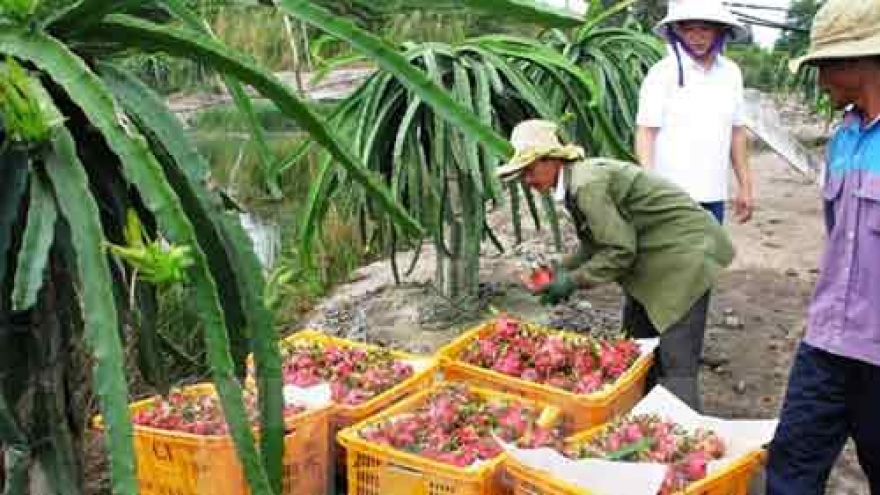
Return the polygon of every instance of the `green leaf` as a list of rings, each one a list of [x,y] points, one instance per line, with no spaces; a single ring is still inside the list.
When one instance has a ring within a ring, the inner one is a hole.
[[[544,2],[531,0],[461,0],[467,7],[471,9],[501,16],[507,19],[517,19],[547,26],[562,27],[576,27],[583,23],[583,17],[567,9],[553,7]],[[427,4],[433,3],[426,0],[423,2]]]
[[[370,136],[374,135],[375,131],[369,131],[375,128],[377,114],[380,110],[380,106],[385,98],[385,94],[389,87],[398,93],[402,94],[405,91],[401,88],[392,86],[393,80],[390,74],[378,73],[365,83],[367,90],[363,95],[366,100],[360,107],[360,112],[358,122],[356,128],[358,131],[354,140],[354,148],[364,159],[365,164],[369,165],[367,152],[366,151],[370,146]],[[386,99],[394,99],[390,97]]]
[[[598,100],[595,83],[587,74],[555,50],[537,43],[527,40],[510,36],[493,35],[476,38],[473,43],[491,51],[492,53],[530,62],[546,68],[550,67],[562,70],[568,75],[579,82],[587,90],[588,106],[594,106]]]
[[[540,117],[546,119],[556,122],[561,120],[559,113],[549,103],[547,99],[543,94],[542,90],[529,81],[523,72],[517,68],[500,56],[482,47],[466,47],[465,50],[472,50],[481,55],[485,60],[493,65],[500,73],[504,75],[520,97],[529,103],[535,110]]]
[[[45,270],[50,249],[54,239],[55,230],[55,223],[57,216],[55,205],[51,192],[37,175],[32,175],[30,186],[30,193],[27,224],[24,233],[22,244],[18,254],[18,262],[15,274],[15,282],[12,296],[13,310],[22,311],[29,309],[35,304],[38,293],[43,284]]]
[[[323,9],[315,6],[308,0],[279,0],[278,6],[287,13],[349,43],[357,50],[368,55],[381,68],[394,76],[407,88],[433,108],[435,112],[466,134],[477,140],[502,159],[507,159],[512,153],[512,148],[508,141],[483,124],[478,118],[457,102],[445,91],[434,83],[422,72],[416,68],[395,50],[380,39]]]
[[[585,22],[581,29],[585,31],[589,31],[609,18],[623,11],[633,5],[638,0],[622,0],[612,7],[604,9],[596,9],[595,13],[591,12],[586,23]]]
[[[392,156],[392,164],[400,163],[407,137],[416,115],[422,104],[422,100],[417,97],[410,100],[406,110],[401,119],[394,141]]]
[[[195,263],[189,273],[196,294],[195,301],[198,313],[204,324],[207,354],[216,386],[237,452],[254,495],[273,493],[254,446],[254,439],[242,400],[241,386],[234,376],[224,318],[219,302],[215,283],[209,272],[205,255],[199,247],[192,225],[182,210],[179,200],[165,179],[160,166],[147,147],[143,138],[127,123],[127,119],[100,81],[83,62],[54,39],[40,33],[6,30],[0,34],[0,50],[31,61],[60,85],[101,133],[112,150],[120,157],[126,179],[136,187],[146,206],[155,216],[161,229],[172,243],[191,247]],[[134,493],[133,480],[126,467],[119,465],[112,473],[121,477],[116,489],[120,493]],[[116,461],[130,463],[132,459],[129,455]],[[126,431],[130,432],[131,424],[126,422]]]
[[[28,168],[29,160],[27,154],[15,147],[7,146],[0,155],[0,162],[3,166],[3,179],[0,183],[0,281],[6,280],[6,265],[8,256],[7,252],[12,242],[14,224],[17,220],[22,198],[26,190],[28,174]],[[5,307],[4,302],[0,302],[0,311]]]
[[[330,200],[328,192],[333,174],[331,157],[328,156],[320,162],[317,178],[312,183],[310,189],[303,221],[301,233],[300,249],[306,263],[311,263],[311,256],[312,244],[317,230],[321,220],[320,213],[325,210],[324,205]]]
[[[105,82],[130,114],[136,116],[139,125],[147,129],[168,153],[184,177],[170,177],[199,233],[199,240],[208,258],[212,271],[222,284],[224,304],[228,322],[240,319],[251,331],[250,346],[254,354],[259,395],[261,402],[261,431],[267,432],[261,444],[264,463],[268,474],[273,483],[279,483],[280,494],[284,425],[282,420],[280,357],[276,344],[277,335],[272,324],[272,318],[259,295],[263,293],[264,280],[259,262],[252,250],[252,243],[235,217],[221,212],[219,200],[209,197],[206,188],[210,167],[188,138],[188,134],[174,115],[170,113],[159,96],[130,74],[108,64],[99,64],[99,70]]]
[[[149,0],[80,0],[70,4],[68,8],[63,8],[48,18],[44,23],[45,28],[54,34],[69,34],[85,28],[100,21],[109,14],[116,12],[123,12],[131,8],[150,3]]]
[[[18,495],[26,492],[29,476],[28,476],[31,459],[31,453],[30,448],[24,445],[12,445],[5,448],[5,460],[6,466],[5,479],[5,483],[3,495]]]
[[[522,218],[520,212],[521,199],[519,182],[510,181],[507,185],[508,192],[511,199],[510,204],[514,235],[514,241],[517,245],[523,242],[522,227]]]
[[[605,454],[605,458],[611,460],[620,460],[625,459],[635,454],[647,451],[654,445],[654,438],[642,438],[642,439],[619,449],[618,450],[609,452]]]
[[[481,174],[479,149],[476,142],[469,136],[465,132],[460,136],[463,141],[462,147],[463,163],[469,175],[468,187],[473,186],[482,198],[483,190],[483,186]],[[455,64],[453,69],[455,94],[459,102],[470,112],[475,113],[472,99],[473,95],[469,76],[464,67],[460,64]],[[467,191],[462,194],[470,195],[470,191]],[[492,125],[490,121],[488,125]]]
[[[302,101],[292,94],[286,86],[271,74],[265,72],[240,55],[232,53],[227,47],[196,33],[153,24],[124,16],[114,16],[112,20],[108,20],[89,31],[89,35],[105,39],[127,39],[129,43],[147,50],[163,50],[175,55],[189,58],[210,64],[218,70],[229,73],[252,86],[259,92],[274,102],[283,113],[296,121],[319,144],[329,151],[354,179],[364,187],[404,230],[415,236],[423,234],[422,227],[392,197],[385,186],[372,174],[359,161]]]
[[[16,420],[14,411],[7,400],[5,395],[0,391],[0,441],[7,445],[27,445],[27,438],[20,428]]]
[[[138,493],[134,462],[133,433],[128,407],[128,390],[125,378],[124,351],[122,346],[108,262],[102,246],[103,235],[98,207],[89,189],[88,179],[77,156],[73,139],[65,129],[59,129],[53,141],[54,154],[50,155],[46,168],[61,213],[69,228],[75,253],[78,276],[85,290],[80,291],[83,321],[85,330],[84,339],[94,358],[94,386],[99,399],[105,426],[114,494],[125,495]]]
[[[281,158],[272,167],[274,173],[279,176],[301,161],[311,149],[314,144],[313,140],[305,140],[286,156]],[[330,125],[334,125],[346,120],[346,118],[350,118],[350,114],[356,109],[354,103],[362,90],[364,86],[361,86],[358,91],[343,102],[337,105],[327,116],[326,120]]]
[[[435,11],[452,11],[459,12],[464,10],[494,15],[508,19],[548,26],[563,27],[575,27],[583,23],[583,17],[568,9],[552,6],[545,2],[538,0],[386,0],[382,2],[370,2],[369,8],[379,12],[390,14],[413,9]],[[358,4],[365,0],[353,0]]]
[[[537,231],[541,231],[540,215],[537,206],[534,195],[535,194],[532,188],[526,185],[524,181],[521,179],[516,182],[518,182],[522,190],[527,202],[527,205]]]
[[[474,99],[477,113],[481,120],[488,125],[493,125],[492,90],[492,69],[487,69],[484,64],[474,61],[473,64],[476,82],[475,87],[476,94]],[[495,173],[496,159],[484,149],[480,159],[482,178],[489,199],[496,200],[501,199],[501,184]]]
[[[234,103],[238,109],[245,117],[258,153],[267,189],[273,199],[280,199],[281,191],[278,182],[278,176],[273,166],[274,158],[252,102],[241,85],[238,81],[224,74],[224,83],[232,96]],[[217,41],[217,37],[211,32],[209,25],[194,12],[187,8],[185,4],[177,0],[166,0],[165,3],[168,9],[186,25],[192,29],[203,33]]]
[[[153,148],[161,151],[159,157],[167,178],[181,201],[182,207],[193,224],[201,247],[205,253],[212,274],[218,286],[237,374],[243,377],[245,370],[245,359],[249,351],[246,310],[241,305],[241,295],[235,272],[231,267],[224,242],[214,217],[223,203],[218,196],[209,196],[206,190],[208,179],[208,165],[188,139],[188,135],[174,116],[168,112],[161,99],[133,76],[108,64],[98,64],[99,69],[104,81],[142,131],[154,142]]]
[[[62,320],[55,315],[50,315],[40,329],[38,338],[30,338],[26,351],[38,377],[38,382],[29,390],[35,393],[33,407],[30,416],[30,437],[42,440],[35,443],[32,454],[35,461],[41,464],[52,493],[63,493],[71,495],[78,495],[82,493],[78,478],[79,469],[77,459],[83,453],[75,447],[69,419],[70,398],[67,392],[67,370],[62,366],[57,365],[58,356],[64,355],[70,342],[68,336],[70,331]],[[58,297],[68,283],[59,281],[56,285]],[[45,171],[40,170],[39,177],[45,177]],[[46,188],[51,188],[51,184],[46,184]],[[75,299],[74,294],[68,296]]]
[[[563,250],[563,239],[555,204],[552,196],[549,192],[542,195],[542,200],[544,207],[545,213],[549,220],[554,240],[554,245],[558,252]]]
[[[405,105],[404,95],[405,91],[400,86],[391,88],[390,93],[376,112],[370,111],[369,126],[371,130],[367,135],[361,155],[365,163],[369,166],[371,160],[375,160],[382,156],[382,150],[386,149],[389,143],[393,142],[394,126],[398,124],[395,109]],[[379,100],[382,95],[374,95],[374,99]],[[393,114],[395,119],[389,119]]]
[[[242,301],[252,333],[251,342],[251,350],[253,354],[259,398],[261,423],[260,430],[266,434],[261,441],[262,455],[272,482],[280,481],[281,463],[284,446],[283,400],[280,350],[277,344],[279,336],[273,324],[273,315],[266,306],[263,296],[265,292],[265,281],[262,268],[257,257],[251,248],[252,244],[249,237],[242,227],[239,219],[227,214],[222,223],[225,244],[238,247],[230,251],[232,265],[237,275],[241,287]]]
[[[137,329],[138,368],[146,381],[164,395],[169,392],[171,384],[161,351],[161,337],[157,320],[158,314],[158,304],[155,287],[144,284],[139,284],[136,288],[136,307],[131,309],[136,313],[132,316]]]

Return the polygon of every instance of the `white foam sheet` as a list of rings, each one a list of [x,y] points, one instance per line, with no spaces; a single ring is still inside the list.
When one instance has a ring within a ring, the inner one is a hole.
[[[652,338],[648,339],[636,339],[636,343],[640,346],[640,357],[645,356],[654,352],[659,345],[659,338]]]
[[[422,372],[430,367],[433,361],[432,359],[428,358],[414,358],[410,359],[403,359],[402,361],[412,366],[414,374]]]
[[[595,495],[656,495],[662,485],[667,466],[660,464],[621,462],[597,460],[572,460],[551,449],[518,449],[510,445],[504,445],[509,455],[525,466],[548,472],[551,476],[591,491]],[[727,420],[697,413],[665,388],[657,386],[631,410],[633,414],[656,414],[675,422],[690,430],[700,428],[712,430],[722,438],[726,448],[724,457],[708,464],[707,469],[709,474],[719,471],[743,456],[761,448],[769,442],[776,428],[777,420]]]
[[[332,401],[332,392],[329,383],[325,382],[309,387],[300,387],[290,384],[284,385],[283,390],[282,388],[285,406],[297,405],[302,405],[309,409],[317,409],[329,405]]]
[[[302,405],[310,409],[314,409],[322,407],[332,402],[332,392],[329,382],[322,382],[316,385],[308,387],[301,387],[290,384],[284,385],[283,389],[283,393],[285,405]],[[412,366],[414,373],[419,373],[429,368],[433,361],[428,358],[414,358],[402,360],[406,363]]]
[[[666,466],[661,464],[641,463],[625,463],[592,459],[572,460],[549,448],[533,449],[518,449],[509,445],[505,445],[508,454],[522,464],[535,469],[548,472],[551,476],[578,487],[586,489],[595,495],[656,495],[661,486],[666,474]]]

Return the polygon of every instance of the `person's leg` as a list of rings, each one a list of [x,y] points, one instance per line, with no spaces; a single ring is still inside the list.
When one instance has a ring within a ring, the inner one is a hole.
[[[828,476],[849,435],[846,402],[846,388],[849,360],[812,347],[802,342],[797,352],[790,374],[788,386],[777,428],[771,444],[766,472],[767,480],[767,495],[824,495]]]
[[[660,335],[650,320],[644,307],[629,294],[625,294],[623,303],[621,323],[623,329],[627,337],[638,339],[654,338]],[[659,377],[662,373],[662,363],[660,359],[659,353],[655,353],[655,361],[648,373],[645,384],[645,394],[649,391],[657,384]]]
[[[627,336],[638,339],[643,338],[653,338],[658,336],[659,334],[653,324],[650,320],[644,307],[629,294],[625,294],[623,303],[621,325]]]
[[[712,214],[720,224],[723,224],[725,215],[725,203],[722,201],[718,201],[714,202],[710,202],[700,203],[700,206]]]
[[[659,356],[662,366],[659,382],[683,401],[697,411],[701,410],[698,376],[704,338],[709,299],[709,292],[698,299],[682,319],[664,331],[660,337]]]
[[[857,376],[849,385],[848,392],[852,430],[852,436],[855,442],[859,461],[869,481],[872,495],[880,495],[880,366],[876,366],[859,362]]]

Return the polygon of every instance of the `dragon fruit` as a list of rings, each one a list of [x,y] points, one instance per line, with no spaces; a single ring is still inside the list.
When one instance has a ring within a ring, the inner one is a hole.
[[[147,407],[133,415],[133,424],[165,430],[208,436],[228,434],[228,429],[218,396],[214,393],[195,394],[172,390],[167,397],[157,399]],[[249,422],[253,425],[257,425],[259,421],[259,410],[256,394],[246,391],[244,395],[244,400]],[[296,415],[304,411],[304,407],[297,405],[286,405],[283,412],[285,417]]]
[[[588,336],[574,336],[541,330],[502,316],[496,320],[494,331],[487,335],[473,340],[457,357],[464,362],[511,376],[580,394],[594,393],[616,380],[630,368],[640,355],[640,348],[635,340],[627,339],[601,340]]]
[[[553,274],[552,270],[544,266],[539,266],[532,270],[532,271],[523,281],[527,289],[533,292],[537,292],[553,281]]]
[[[423,456],[433,460],[460,467],[468,466],[477,461],[491,459],[501,454],[503,450],[493,435],[507,442],[530,448],[545,446],[561,448],[561,431],[557,428],[538,425],[540,411],[528,405],[503,399],[488,399],[469,390],[466,386],[459,384],[449,384],[430,396],[426,402],[414,410],[368,426],[360,430],[359,435],[366,440]]]
[[[713,432],[706,430],[699,430],[689,432],[679,425],[665,420],[656,415],[629,415],[609,423],[600,433],[583,444],[571,446],[564,451],[566,455],[574,459],[589,458],[601,458],[621,461],[662,463],[669,465],[667,473],[659,495],[668,495],[682,491],[690,484],[706,476],[708,462],[723,457],[725,449],[723,441]]]
[[[311,342],[295,342],[281,345],[283,383],[300,387],[308,387],[329,382],[333,401],[340,404],[351,405],[359,405],[377,396],[413,375],[414,371],[412,365],[395,358],[389,351],[381,349],[366,349],[333,345],[323,345]]]

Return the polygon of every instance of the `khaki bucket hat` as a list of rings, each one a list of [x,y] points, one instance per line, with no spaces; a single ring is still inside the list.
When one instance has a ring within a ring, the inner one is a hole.
[[[743,24],[718,0],[669,0],[667,15],[655,26],[654,31],[658,36],[666,37],[672,24],[682,21],[707,21],[725,25],[730,28],[732,35],[732,41],[742,41],[748,39],[749,33]]]
[[[823,59],[866,57],[880,55],[880,0],[828,0],[816,14],[810,34],[810,46],[806,55],[790,62],[789,67],[792,72],[796,72],[805,64],[811,64]]]
[[[497,176],[502,180],[511,180],[517,177],[536,160],[543,158],[556,158],[571,162],[583,159],[585,155],[583,148],[572,145],[563,145],[558,138],[558,126],[553,122],[535,119],[521,122],[513,130],[511,134],[511,143],[515,151],[514,155],[508,163],[495,169]]]

